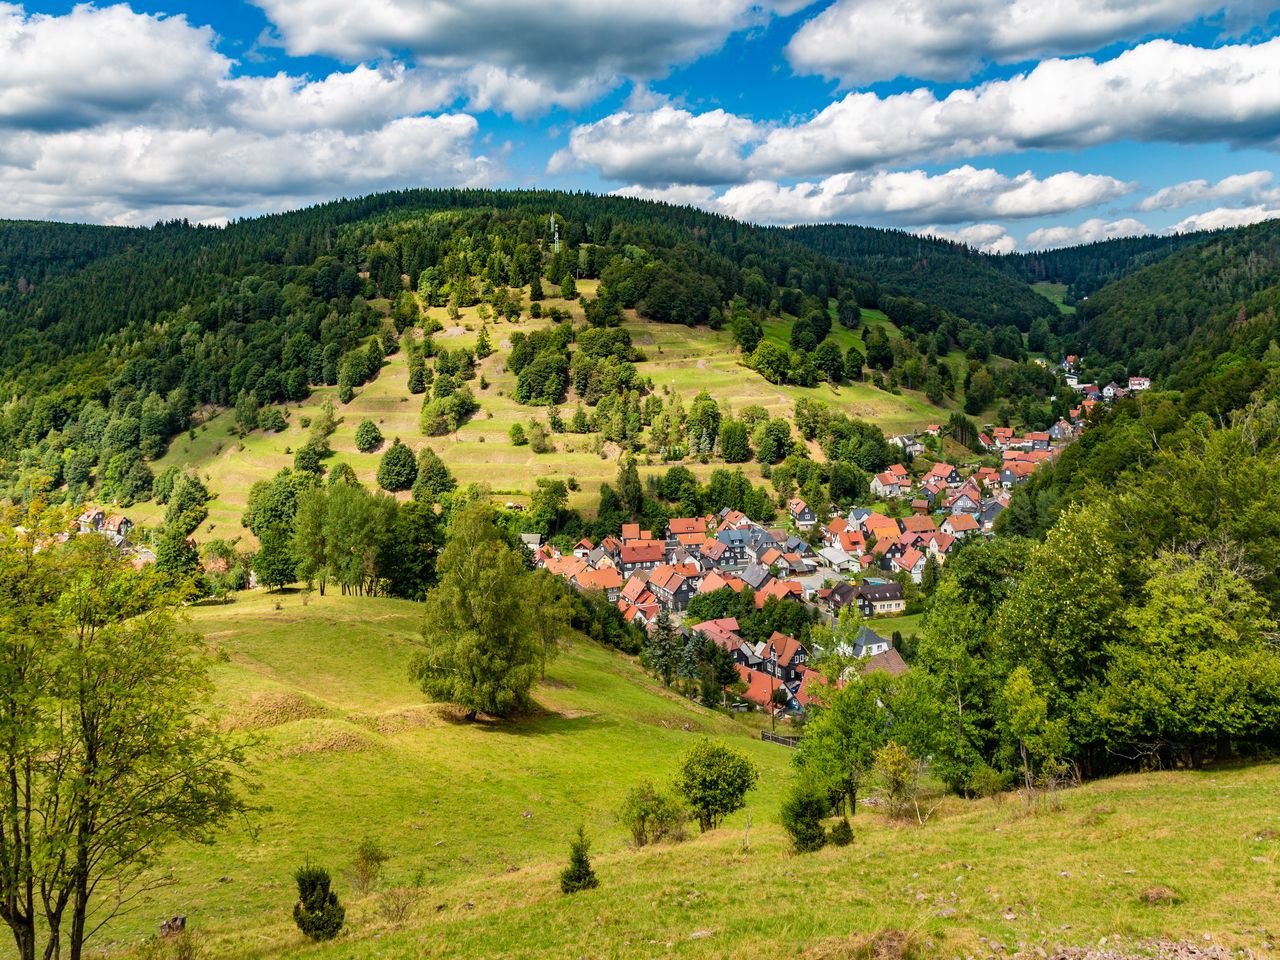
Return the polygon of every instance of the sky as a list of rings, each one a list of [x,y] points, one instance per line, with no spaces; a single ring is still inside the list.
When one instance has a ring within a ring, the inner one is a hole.
[[[451,0],[136,0],[110,5],[0,1],[0,217],[140,225],[180,217],[212,223],[382,190],[421,186],[549,187],[609,192],[689,204],[761,224],[856,222],[944,236],[990,251],[1033,250],[1122,236],[1237,225],[1280,216],[1280,2],[1191,0]]]

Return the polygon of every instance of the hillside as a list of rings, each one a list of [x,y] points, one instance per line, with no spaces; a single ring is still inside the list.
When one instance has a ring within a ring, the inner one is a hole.
[[[175,849],[165,859],[177,885],[152,892],[139,911],[107,932],[116,949],[154,930],[157,918],[185,912],[210,954],[221,958],[521,956],[827,957],[846,956],[854,943],[885,929],[905,931],[926,947],[918,956],[958,956],[981,949],[980,937],[1006,944],[1094,943],[1100,938],[1194,937],[1210,931],[1217,943],[1259,949],[1265,919],[1280,911],[1280,892],[1270,879],[1280,856],[1280,822],[1271,802],[1280,779],[1276,766],[1119,777],[1062,794],[1062,809],[1028,813],[1019,802],[947,800],[925,826],[888,823],[872,804],[855,815],[855,844],[803,857],[790,856],[776,818],[780,788],[790,776],[790,751],[750,738],[750,728],[664,694],[622,655],[580,641],[553,666],[534,694],[545,713],[504,724],[457,724],[415,692],[405,673],[419,608],[403,601],[255,595],[193,612],[194,627],[227,658],[214,678],[232,723],[262,734],[259,800],[272,808],[210,848]],[[762,785],[749,796],[749,849],[742,850],[746,815],[735,815],[724,829],[680,845],[631,850],[612,813],[622,794],[642,776],[665,781],[677,757],[697,731],[715,733],[749,752],[763,769]],[[332,945],[305,945],[289,918],[292,869],[308,855],[331,867],[348,908],[348,929]],[[376,898],[354,897],[342,872],[362,836],[376,837],[388,849],[387,886],[404,884],[421,869],[426,887],[412,919],[398,931],[381,917]],[[569,833],[582,820],[590,830],[601,889],[569,898],[555,888]],[[1148,907],[1139,895],[1158,885],[1174,889],[1176,905]]]

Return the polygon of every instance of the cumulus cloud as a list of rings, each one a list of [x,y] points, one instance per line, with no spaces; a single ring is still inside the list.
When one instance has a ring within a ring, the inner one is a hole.
[[[1251,196],[1255,195],[1274,180],[1271,171],[1260,170],[1226,177],[1215,183],[1202,179],[1186,181],[1161,189],[1141,201],[1139,209],[1145,211],[1177,209],[1196,203],[1246,195]]]
[[[946,230],[933,226],[927,227],[920,232],[924,235],[937,237],[962,243],[986,253],[1000,254],[1011,253],[1017,248],[1016,241],[1001,224],[982,223],[952,230]]]
[[[1168,232],[1175,233],[1244,226],[1262,221],[1280,218],[1280,205],[1272,207],[1257,205],[1243,208],[1219,208],[1187,217],[1170,228]]]
[[[379,68],[362,65],[315,80],[282,74],[271,77],[236,77],[232,62],[215,51],[212,31],[190,25],[183,17],[143,16],[122,5],[105,8],[78,6],[64,16],[26,15],[21,7],[0,4],[0,196],[5,200],[0,216],[85,219],[129,224],[169,216],[216,219],[378,189],[429,184],[470,184],[488,181],[496,172],[493,161],[473,152],[478,123],[466,113],[423,114],[453,101],[450,79],[394,64]]]
[[[1054,0],[913,0],[838,0],[802,26],[785,49],[787,57],[797,72],[821,74],[853,87],[902,76],[941,81],[964,80],[988,63],[1014,63],[1045,56],[1085,53],[1121,39],[1132,39],[1178,26],[1222,9],[1222,0],[1078,0],[1069,4]]]
[[[560,172],[573,166],[591,165],[608,179],[630,181],[643,187],[673,183],[712,184],[740,180],[746,172],[743,147],[758,140],[761,132],[754,122],[720,110],[697,114],[667,105],[641,114],[624,111],[610,115],[598,121],[574,128],[568,147],[551,158],[551,172]]]
[[[663,76],[673,65],[689,62],[721,46],[731,33],[761,23],[771,10],[786,14],[806,6],[809,0],[782,0],[768,5],[752,0],[654,0],[642,3],[603,3],[598,0],[553,0],[535,4],[522,0],[370,0],[356,5],[346,0],[254,0],[274,25],[287,52],[297,56],[321,54],[353,63],[407,54],[418,64],[464,73],[476,69],[486,84],[478,91],[486,107],[525,115],[554,105],[581,107],[626,79],[646,79]]]
[[[906,226],[928,224],[940,235],[938,224],[956,224],[995,215],[1010,218],[1045,216],[1089,207],[1131,191],[1133,185],[1108,177],[1067,172],[1040,179],[1028,171],[1010,178],[992,169],[978,169],[967,165],[935,175],[921,170],[834,175],[821,181],[787,185],[775,181],[757,180],[733,186],[718,195],[707,185],[690,184],[659,186],[635,184],[614,192],[623,195],[702,207],[747,221],[776,224],[863,221]],[[977,246],[995,244],[1001,240],[989,223],[963,241]]]
[[[882,97],[872,93],[850,93],[802,123],[772,131],[750,159],[757,172],[774,177],[821,174],[917,159],[981,155],[1027,149],[1071,149],[1123,140],[1184,143],[1225,142],[1234,145],[1275,146],[1280,135],[1280,42],[1280,37],[1263,43],[1230,45],[1207,49],[1160,40],[1148,42],[1101,63],[1089,58],[1044,60],[1027,74],[957,90],[940,100],[927,89]]]
[[[1094,217],[1076,226],[1057,226],[1034,230],[1027,236],[1027,245],[1033,249],[1047,249],[1084,244],[1123,237],[1149,234],[1153,231],[1137,219],[1127,218],[1108,222]]]

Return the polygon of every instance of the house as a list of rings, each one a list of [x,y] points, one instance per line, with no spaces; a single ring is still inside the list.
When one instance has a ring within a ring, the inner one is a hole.
[[[775,579],[770,581],[761,589],[755,592],[755,602],[757,609],[762,609],[769,599],[803,601],[804,597],[803,586],[798,581],[790,580]]]
[[[735,668],[746,687],[745,691],[741,694],[742,698],[771,713],[778,709],[772,700],[778,690],[783,690],[788,702],[782,709],[790,709],[793,701],[795,705],[793,712],[799,712],[802,708],[789,689],[770,674],[747,667],[741,664],[735,664]]]
[[[843,656],[853,656],[860,659],[870,657],[884,652],[892,648],[892,642],[876,633],[868,627],[864,626],[858,630],[851,647],[845,644],[837,650]]]
[[[834,546],[838,544],[840,535],[845,533],[851,529],[847,520],[837,516],[830,521],[823,529],[821,534],[822,542],[825,546]]]
[[[900,676],[908,672],[909,667],[896,648],[891,646],[886,650],[868,657],[864,666],[864,672],[883,672],[893,676]]]
[[[1006,507],[1006,503],[997,497],[984,502],[982,512],[979,517],[979,521],[983,531],[989,531],[993,530],[995,522]]]
[[[83,511],[76,521],[77,531],[82,534],[101,532],[106,518],[103,511],[92,506]]]
[[[794,638],[776,631],[767,640],[761,643],[755,652],[760,659],[760,670],[787,683],[799,680],[807,662],[808,653],[805,647]]]
[[[957,468],[953,465],[945,463],[936,463],[924,477],[922,482],[927,483],[935,479],[941,481],[950,487],[958,487],[962,484],[963,479]]]
[[[909,486],[905,489],[894,475],[886,471],[874,475],[870,484],[870,491],[873,497],[883,499],[896,499],[909,490]]]
[[[845,572],[857,568],[856,559],[839,547],[830,546],[821,548],[819,555],[823,563],[830,568],[838,572]]]
[[[981,511],[981,495],[968,490],[961,490],[947,502],[947,508],[952,515],[961,514],[975,515]]]
[[[1015,461],[1006,461],[1000,475],[1000,483],[1005,489],[1009,489],[1025,481],[1035,469],[1035,464],[1025,461]]]
[[[935,437],[940,436],[941,430],[941,425],[937,424],[930,424],[925,427],[925,433],[930,436]]]
[[[870,617],[903,613],[905,609],[905,600],[901,583],[868,581],[858,587],[855,598],[863,617]]]
[[[574,546],[573,553],[575,557],[586,559],[595,548],[594,542],[584,537]]]
[[[126,539],[133,526],[133,522],[123,515],[111,515],[104,520],[101,531],[111,537],[117,544]]]
[[[718,563],[722,569],[740,569],[750,562],[748,551],[751,541],[745,530],[734,528],[722,530],[718,532],[715,539],[725,546]],[[704,557],[709,555],[706,546],[703,550]]]
[[[997,448],[996,443],[987,433],[984,432],[979,434],[979,442],[984,450],[991,451]]]
[[[927,560],[926,554],[914,545],[905,549],[900,555],[891,561],[891,569],[896,572],[908,573],[916,584],[922,582],[922,577]]]
[[[1132,376],[1128,378],[1128,390],[1131,392],[1140,392],[1151,388],[1151,379],[1143,376]]]
[[[933,518],[927,515],[915,515],[904,518],[901,522],[904,533],[915,533],[922,534],[932,532],[937,529]]]
[[[663,541],[645,540],[633,540],[624,542],[620,552],[620,566],[623,576],[630,577],[638,571],[651,570],[660,564],[664,558],[664,545]]]
[[[669,611],[683,611],[688,605],[689,599],[696,593],[697,583],[695,579],[685,576],[673,565],[659,565],[649,576],[648,587],[660,604]]]
[[[855,600],[856,589],[851,583],[841,581],[830,588],[819,589],[814,596],[819,608],[832,617],[838,617],[841,611],[853,604]]]
[[[792,498],[788,504],[788,512],[793,522],[802,530],[810,529],[817,523],[817,517],[805,501],[799,498]]]
[[[980,531],[981,525],[974,515],[969,513],[956,513],[947,518],[943,523],[941,528],[942,532],[958,539],[963,539],[971,534]]]
[[[716,538],[709,538],[699,547],[699,552],[704,561],[712,567],[718,568],[727,566],[724,559],[727,549],[726,544]]]
[[[866,550],[866,539],[861,532],[854,530],[848,530],[840,535],[835,546],[853,558],[860,557]]]
[[[917,456],[924,452],[924,446],[916,439],[914,435],[906,434],[902,435],[894,436],[888,438],[888,443],[899,447],[906,454],[910,457]]]
[[[591,570],[585,570],[577,574],[573,581],[581,591],[601,590],[608,600],[615,603],[619,599],[624,583],[621,575],[615,567],[608,566],[597,569]]]
[[[773,579],[773,574],[767,567],[754,562],[741,571],[740,576],[744,583],[754,591],[759,591]]]
[[[895,538],[900,534],[901,530],[897,521],[878,513],[871,513],[863,520],[863,530],[868,538],[873,537],[877,540]]]
[[[696,592],[700,594],[710,593],[727,587],[739,594],[746,584],[738,577],[721,573],[713,570],[700,579]]]
[[[1056,423],[1051,426],[1048,432],[1052,439],[1060,442],[1069,440],[1074,438],[1076,431],[1072,424],[1065,419],[1059,419]]]
[[[1036,450],[1048,450],[1051,445],[1051,435],[1047,432],[1028,432],[1025,437],[1031,444],[1031,449]]]

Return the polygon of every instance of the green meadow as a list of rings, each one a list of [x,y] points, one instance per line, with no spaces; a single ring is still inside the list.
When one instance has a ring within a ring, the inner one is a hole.
[[[801,857],[791,854],[776,815],[793,756],[787,748],[760,742],[750,721],[713,713],[659,688],[626,656],[580,640],[550,665],[532,716],[505,722],[464,723],[446,706],[425,702],[406,674],[418,635],[418,606],[398,601],[260,593],[193,611],[192,624],[218,655],[216,693],[227,724],[254,737],[260,812],[209,847],[169,849],[161,872],[173,878],[106,931],[96,948],[125,957],[167,916],[183,912],[208,958],[290,958],[571,957],[844,958],[875,934],[895,930],[920,947],[919,956],[966,956],[997,942],[1008,949],[1096,943],[1100,939],[1201,938],[1264,955],[1280,905],[1280,768],[1270,765],[1119,777],[1061,793],[1059,804],[1029,809],[1020,799],[925,801],[918,821],[890,821],[872,796],[853,819],[855,842]],[[643,777],[667,782],[687,745],[700,733],[716,736],[747,752],[761,769],[761,784],[723,828],[680,844],[633,849],[613,813],[627,790]],[[337,941],[317,945],[305,941],[292,922],[292,870],[308,858],[329,868],[347,908],[347,924]],[[567,898],[557,887],[569,836],[581,822],[589,831],[600,888]],[[374,837],[390,854],[381,886],[357,897],[347,876],[356,843]],[[418,877],[408,917],[389,919],[385,898]]]

